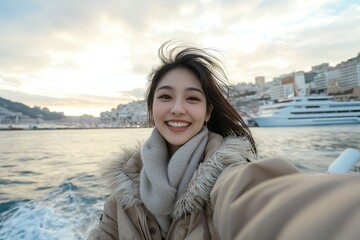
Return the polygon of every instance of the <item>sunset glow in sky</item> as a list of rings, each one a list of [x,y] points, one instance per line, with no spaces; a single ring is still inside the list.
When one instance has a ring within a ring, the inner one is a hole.
[[[120,104],[144,98],[144,91],[148,75],[152,68],[158,64],[157,51],[160,45],[167,40],[174,39],[190,42],[202,47],[214,48],[220,50],[232,83],[243,82],[254,82],[255,76],[265,76],[266,81],[285,73],[311,70],[311,66],[327,62],[332,66],[355,56],[360,52],[360,2],[355,0],[351,1],[331,0],[273,0],[261,1],[253,0],[235,1],[193,0],[189,1],[157,0],[149,1],[129,0],[99,1],[27,0],[20,1],[2,0],[0,10],[0,97],[34,106],[48,107],[52,111],[61,111],[68,115],[91,114],[98,117],[101,111],[108,111]]]

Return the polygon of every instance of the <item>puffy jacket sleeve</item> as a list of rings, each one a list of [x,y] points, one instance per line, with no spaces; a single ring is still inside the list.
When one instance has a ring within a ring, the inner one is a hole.
[[[245,165],[232,165],[221,174],[211,194],[211,203],[214,208],[213,220],[221,239],[240,239],[253,240],[271,239],[286,240],[315,239],[319,240],[326,239],[357,239],[360,234],[360,229],[358,225],[360,221],[360,213],[359,209],[360,203],[360,175],[337,175],[300,173],[290,162],[279,159],[268,159],[250,163]]]
[[[104,207],[104,209],[99,221],[98,225],[93,228],[88,237],[88,240],[113,240],[118,239],[117,213],[117,205],[116,198],[111,195],[105,202]]]
[[[116,192],[109,196],[105,202],[104,207],[103,213],[97,226],[93,228],[88,237],[88,240],[107,240],[138,239],[142,239],[141,231],[140,233],[139,228],[140,230],[139,222],[134,223],[134,219],[139,219],[138,216],[139,215],[137,207],[132,207],[125,210],[122,206],[117,197],[116,198]],[[145,221],[145,215],[144,211],[141,211],[143,221]]]

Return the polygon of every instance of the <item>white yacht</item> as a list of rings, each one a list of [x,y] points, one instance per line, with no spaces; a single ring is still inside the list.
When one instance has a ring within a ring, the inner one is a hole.
[[[346,102],[334,101],[331,96],[304,96],[300,97],[297,97],[281,100],[276,103],[260,107],[260,109],[257,115],[252,117],[259,127],[271,127],[294,126],[309,126],[324,125],[347,124],[353,124],[360,123],[360,101],[348,101]]]

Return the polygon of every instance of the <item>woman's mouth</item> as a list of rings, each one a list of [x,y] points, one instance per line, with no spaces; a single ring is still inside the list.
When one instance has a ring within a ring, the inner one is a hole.
[[[182,128],[190,126],[190,123],[186,122],[170,121],[166,122],[167,125],[171,127],[180,128]]]

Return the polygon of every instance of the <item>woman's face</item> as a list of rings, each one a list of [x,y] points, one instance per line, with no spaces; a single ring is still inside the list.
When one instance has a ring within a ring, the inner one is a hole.
[[[202,129],[204,122],[209,120],[211,112],[207,112],[207,108],[206,99],[203,90],[199,81],[193,73],[186,69],[177,68],[170,71],[161,79],[155,90],[153,104],[153,114],[155,126],[166,140],[167,142],[170,153],[173,154],[180,146],[184,144],[197,134]]]

